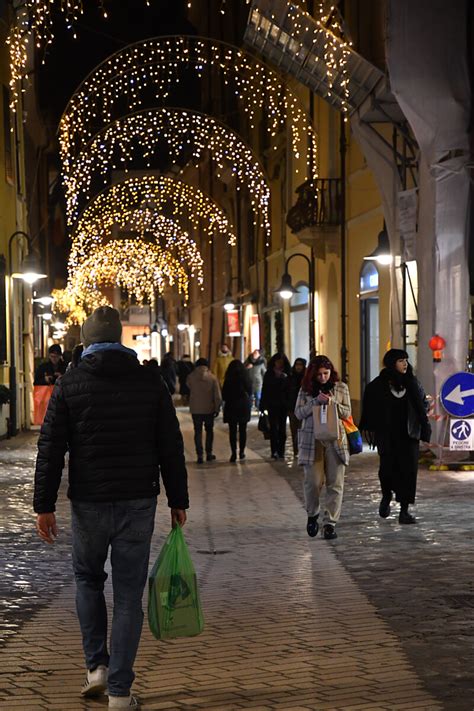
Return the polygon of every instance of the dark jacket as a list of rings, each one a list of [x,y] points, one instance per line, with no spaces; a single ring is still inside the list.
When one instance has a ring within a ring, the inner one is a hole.
[[[363,398],[362,411],[359,427],[361,431],[375,432],[375,440],[380,450],[386,438],[392,435],[392,424],[390,419],[391,405],[390,376],[388,369],[384,369],[375,379],[366,386]],[[431,430],[427,415],[428,404],[425,393],[420,383],[415,377],[411,376],[405,380],[407,393],[407,436],[412,439],[430,442]]]
[[[54,387],[39,438],[35,477],[34,510],[38,513],[54,512],[64,461],[65,452],[69,449],[69,498],[82,501],[105,502],[153,497],[159,493],[159,478],[160,472],[165,486],[169,506],[175,508],[188,508],[187,476],[183,451],[183,442],[175,410],[166,386],[156,370],[141,367],[134,356],[118,350],[110,350],[87,355],[77,367],[67,372]]]
[[[232,378],[233,379],[225,378],[222,391],[222,396],[224,403],[223,421],[226,423],[233,422],[249,422],[251,418],[251,407],[252,385],[247,373],[244,373],[244,377]]]
[[[296,373],[293,368],[290,377],[289,375],[288,390],[288,412],[293,415],[298,397],[298,395],[301,387],[301,383],[305,373]]]
[[[288,406],[289,384],[289,377],[284,372],[280,378],[276,376],[273,369],[266,370],[263,382],[262,394],[259,406],[261,411],[267,410],[270,411],[287,411]]]
[[[194,364],[189,360],[180,360],[177,364],[177,369],[180,388],[180,394],[184,396],[189,396],[190,391],[186,383],[187,378],[190,373],[194,370]]]
[[[35,372],[34,381],[34,385],[49,385],[54,384],[59,376],[57,374],[61,375],[65,373],[67,367],[63,360],[60,360],[56,366],[49,360],[39,365]],[[45,375],[51,376],[53,378],[51,382],[47,382],[45,379]]]
[[[161,375],[166,384],[171,395],[175,394],[176,388],[177,370],[177,366],[176,361],[171,357],[165,355],[161,363],[160,370]]]

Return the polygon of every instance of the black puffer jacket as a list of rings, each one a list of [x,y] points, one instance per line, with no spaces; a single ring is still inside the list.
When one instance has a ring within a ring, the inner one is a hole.
[[[54,388],[39,438],[35,477],[34,510],[38,513],[54,512],[64,461],[64,455],[69,449],[69,499],[98,502],[153,497],[159,493],[159,476],[161,472],[170,508],[188,508],[187,476],[183,451],[183,441],[174,407],[166,386],[156,370],[141,367],[134,356],[119,350],[108,350],[86,356],[77,367],[67,372]]]

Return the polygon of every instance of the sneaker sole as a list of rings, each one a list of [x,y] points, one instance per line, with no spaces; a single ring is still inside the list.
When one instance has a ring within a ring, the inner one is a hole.
[[[96,685],[91,685],[85,690],[81,691],[81,696],[85,698],[95,697],[104,694],[107,688],[107,684],[94,684]]]

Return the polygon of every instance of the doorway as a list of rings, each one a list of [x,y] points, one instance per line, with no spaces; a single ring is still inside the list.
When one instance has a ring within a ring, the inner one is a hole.
[[[363,393],[366,385],[378,375],[380,370],[380,346],[379,323],[379,299],[378,295],[379,281],[378,270],[372,262],[366,262],[361,269],[360,278],[360,308],[361,330],[361,392]]]

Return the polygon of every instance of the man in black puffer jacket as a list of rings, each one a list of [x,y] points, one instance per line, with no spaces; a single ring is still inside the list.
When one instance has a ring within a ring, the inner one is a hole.
[[[51,544],[58,532],[54,512],[66,453],[69,449],[69,495],[72,512],[73,565],[77,588],[76,599],[87,669],[87,679],[81,693],[85,696],[99,695],[109,686],[109,708],[137,707],[137,701],[129,692],[134,678],[133,666],[140,638],[143,618],[142,598],[147,576],[160,474],[166,490],[172,525],[184,525],[188,506],[187,476],[180,428],[168,389],[157,371],[139,365],[135,352],[121,345],[121,326],[118,311],[108,307],[99,307],[83,325],[81,334],[85,349],[80,364],[66,373],[55,386],[39,437],[35,479],[34,509],[37,514],[37,530],[43,540]],[[107,614],[103,591],[106,575],[104,567],[110,545],[114,595],[114,613],[111,632],[110,656],[107,641]]]

